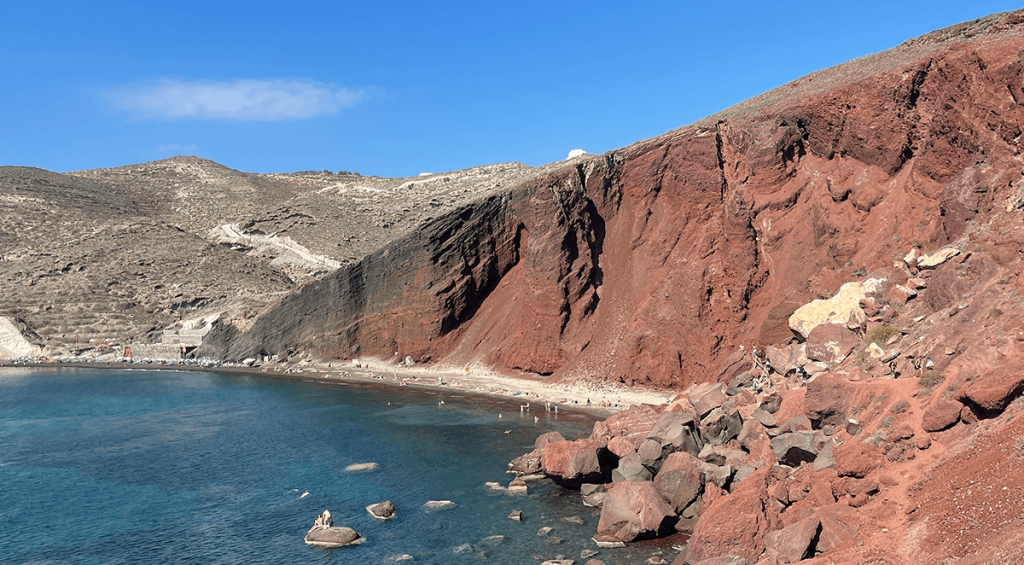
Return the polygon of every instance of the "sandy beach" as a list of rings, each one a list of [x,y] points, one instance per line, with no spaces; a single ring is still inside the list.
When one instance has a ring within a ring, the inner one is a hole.
[[[316,382],[347,382],[402,387],[410,387],[445,392],[501,397],[524,404],[528,403],[533,411],[544,408],[545,403],[551,403],[551,409],[586,412],[598,417],[604,417],[618,410],[641,404],[666,404],[674,394],[619,386],[608,383],[583,383],[575,384],[556,382],[553,378],[530,375],[513,376],[501,375],[478,366],[458,369],[424,365],[406,367],[375,359],[361,360],[358,368],[350,361],[326,361],[300,364],[272,363],[257,367],[234,366],[210,368],[197,366],[129,363],[38,363],[18,364],[4,363],[4,366],[51,368],[57,367],[130,369],[135,370],[189,370],[243,375],[264,376]]]

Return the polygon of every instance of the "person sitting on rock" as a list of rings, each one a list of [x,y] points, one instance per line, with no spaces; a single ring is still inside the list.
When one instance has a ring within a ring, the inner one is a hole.
[[[808,374],[802,365],[796,368],[796,375],[800,378],[802,383],[806,383],[808,378]]]

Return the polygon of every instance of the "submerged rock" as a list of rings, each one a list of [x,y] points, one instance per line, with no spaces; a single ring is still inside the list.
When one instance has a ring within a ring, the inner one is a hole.
[[[379,464],[372,462],[368,462],[366,463],[360,463],[348,465],[345,469],[345,471],[350,472],[371,471],[375,471],[379,469]]]
[[[433,510],[440,510],[453,508],[457,505],[455,503],[449,500],[432,500],[426,502],[423,506],[424,510],[430,511]]]

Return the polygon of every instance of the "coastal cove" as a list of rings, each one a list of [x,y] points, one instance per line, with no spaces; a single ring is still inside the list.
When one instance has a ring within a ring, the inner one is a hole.
[[[546,480],[532,482],[526,496],[493,491],[484,485],[491,480],[506,485],[513,477],[505,473],[508,462],[528,448],[539,434],[555,430],[570,439],[587,436],[595,418],[583,412],[546,412],[540,404],[521,414],[518,399],[474,395],[464,391],[375,385],[373,381],[330,382],[217,372],[9,366],[0,369],[0,485],[0,551],[6,562],[131,563],[201,562],[206,563],[386,563],[411,554],[414,563],[519,563],[562,556],[578,560],[583,549],[597,549],[590,539],[599,513],[582,505],[579,493],[561,489]],[[364,544],[334,551],[306,547],[301,539],[317,515],[329,508],[336,524],[351,527],[368,539]],[[650,546],[601,551],[599,557],[609,564],[631,562],[652,555]],[[378,523],[363,508],[390,499],[397,509],[397,519]],[[422,508],[428,500],[452,500],[455,508],[428,512]],[[370,472],[346,472],[348,465],[376,462],[380,468]],[[511,510],[523,510],[524,522],[508,520]],[[549,536],[536,535],[541,527],[553,527]],[[561,519],[581,517],[583,525]]]

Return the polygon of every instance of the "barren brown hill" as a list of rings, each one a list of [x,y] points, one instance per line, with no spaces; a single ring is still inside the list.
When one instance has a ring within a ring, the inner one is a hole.
[[[22,167],[0,167],[0,316],[19,319],[41,337],[47,355],[91,354],[111,351],[100,345],[163,341],[164,331],[204,319],[246,329],[258,313],[283,296],[412,232],[421,223],[544,170],[511,163],[404,179],[395,179],[317,172],[266,175],[243,173],[200,158],[178,157],[157,162],[64,174]]]

